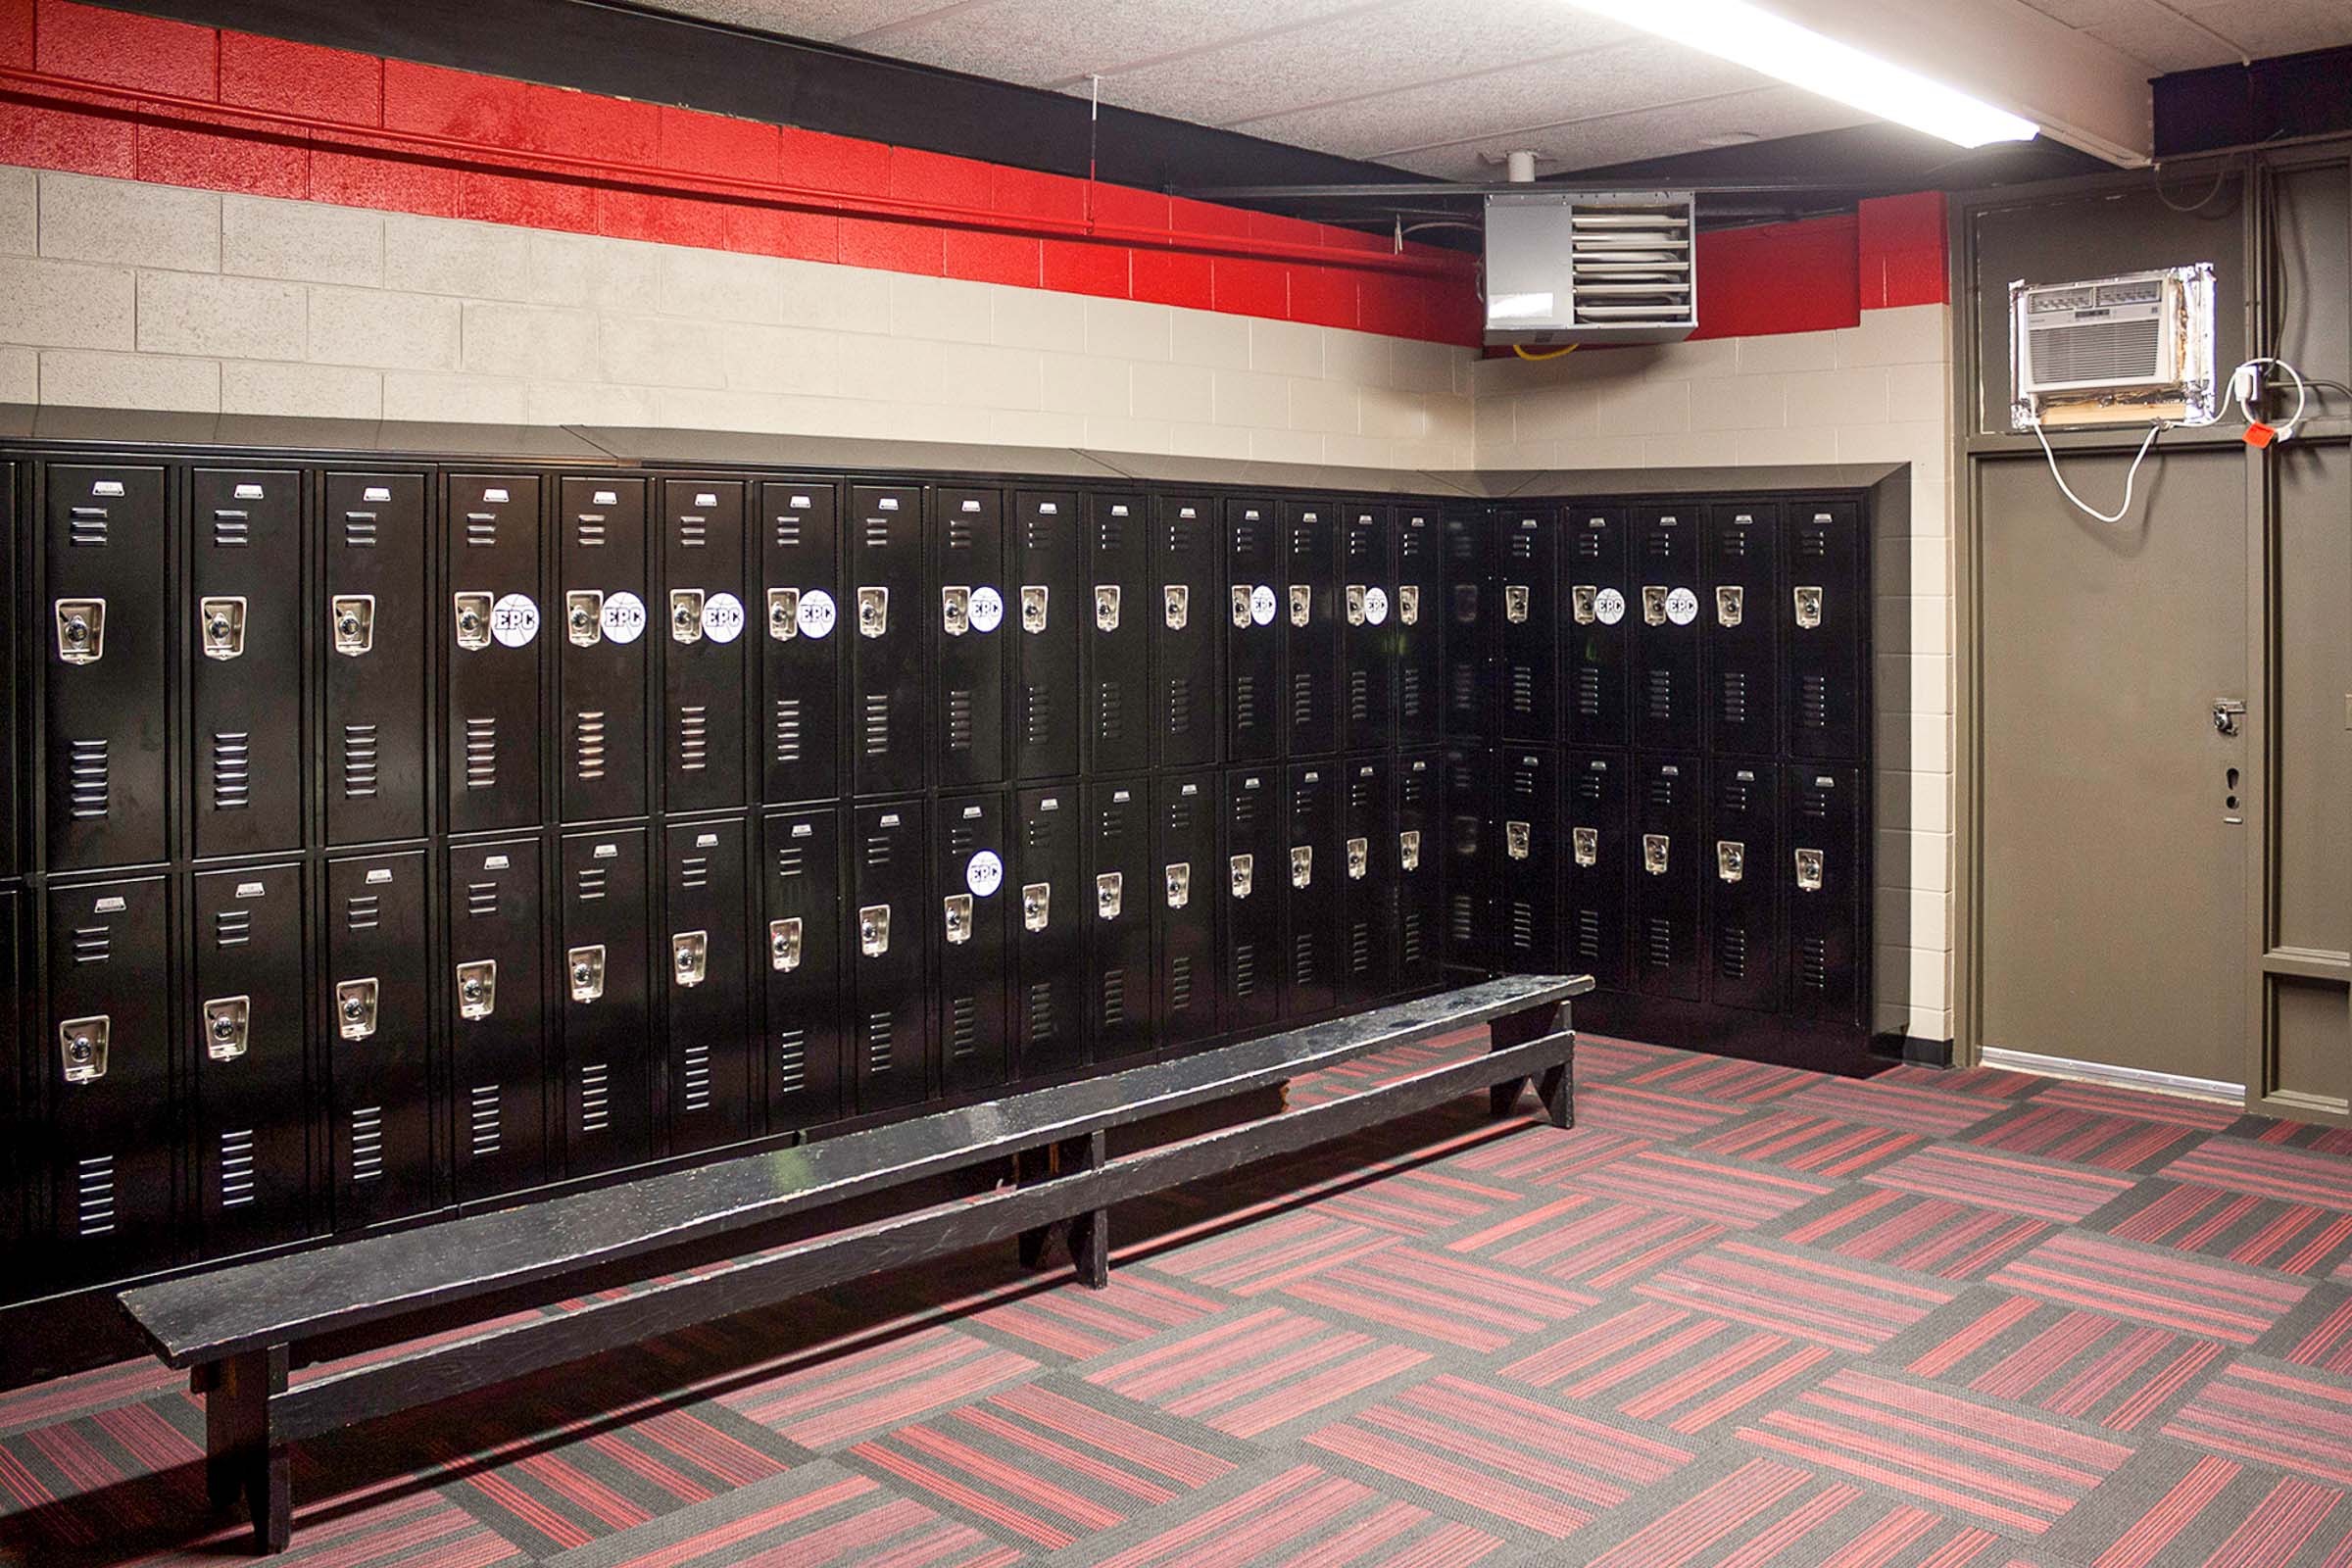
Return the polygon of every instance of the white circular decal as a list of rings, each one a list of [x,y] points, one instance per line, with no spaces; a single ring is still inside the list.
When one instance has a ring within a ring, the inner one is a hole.
[[[966,882],[971,893],[978,898],[990,897],[997,892],[1003,881],[1004,869],[1002,859],[995,852],[981,851],[972,856],[967,863]]]
[[[1250,601],[1250,609],[1252,621],[1259,626],[1269,625],[1275,620],[1278,611],[1278,600],[1273,588],[1268,585],[1260,585],[1251,590]]]
[[[815,639],[823,639],[834,629],[837,617],[837,608],[831,596],[823,590],[809,589],[803,592],[799,601],[797,618],[801,634]]]
[[[609,595],[603,602],[600,618],[604,636],[613,643],[628,644],[638,640],[646,629],[648,618],[645,605],[639,597],[624,591]]]
[[[538,633],[540,620],[538,607],[529,596],[513,592],[498,599],[493,608],[491,619],[492,636],[505,648],[520,648],[529,644]]]
[[[1603,588],[1595,595],[1594,608],[1595,618],[1602,624],[1611,625],[1619,624],[1626,612],[1627,603],[1622,592],[1614,588]]]
[[[1687,588],[1676,588],[1668,593],[1665,604],[1666,613],[1672,623],[1679,626],[1688,626],[1695,620],[1698,611],[1698,602],[1694,593]]]
[[[719,593],[710,596],[705,603],[702,619],[705,634],[710,641],[722,644],[731,643],[741,635],[747,621],[742,602],[733,594]]]
[[[1376,586],[1367,589],[1364,598],[1364,611],[1367,621],[1373,625],[1383,624],[1388,617],[1390,607],[1389,598],[1384,589]]]
[[[1001,624],[1004,611],[1004,600],[999,591],[992,587],[981,586],[973,589],[970,596],[968,615],[970,624],[974,630],[984,633],[992,632]]]

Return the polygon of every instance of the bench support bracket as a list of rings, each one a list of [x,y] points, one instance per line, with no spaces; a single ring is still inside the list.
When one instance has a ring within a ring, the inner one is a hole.
[[[1491,1054],[1543,1038],[1571,1032],[1570,1007],[1564,1004],[1546,1005],[1494,1019],[1489,1026]],[[1537,1091],[1549,1125],[1563,1129],[1573,1122],[1573,1078],[1570,1066],[1564,1064],[1547,1067],[1536,1077]],[[1511,1113],[1529,1080],[1515,1077],[1491,1087],[1491,1111],[1497,1117]]]

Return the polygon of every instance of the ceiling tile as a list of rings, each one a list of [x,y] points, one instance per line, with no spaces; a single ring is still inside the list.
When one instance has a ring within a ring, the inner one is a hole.
[[[1510,149],[1528,147],[1539,152],[1543,172],[1586,169],[1701,150],[1718,138],[1744,131],[1766,140],[1868,123],[1867,116],[1794,88],[1775,84],[1706,103],[1647,108],[1549,127],[1523,124],[1460,143],[1394,154],[1381,160],[1417,173],[1466,180],[1494,179],[1494,162]]]
[[[859,44],[875,50],[953,69],[1031,84],[1061,84],[1079,93],[1088,73],[1103,73],[1105,101],[1117,101],[1110,84],[1119,74],[1171,57],[1257,48],[1257,40],[1362,13],[1404,8],[1415,0],[989,0],[985,19],[957,11],[919,19]]]

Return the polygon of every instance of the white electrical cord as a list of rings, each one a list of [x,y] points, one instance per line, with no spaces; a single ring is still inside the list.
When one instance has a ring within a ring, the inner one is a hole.
[[[2101,522],[2114,523],[2121,521],[2131,511],[2136,474],[2162,426],[2152,422],[2133,460],[2128,474],[2123,500],[2118,510],[2112,514],[2099,512],[2086,503],[2073,491],[2059,470],[2056,459],[2036,412],[2031,416],[2032,426],[2045,454],[2053,476],[2065,498],[2083,514]]]
[[[2292,363],[2273,357],[2260,357],[2243,362],[2230,374],[2231,393],[2241,415],[2249,425],[2260,422],[2249,406],[2249,393],[2255,390],[2255,378],[2250,372],[2261,366],[2273,366],[2284,370],[2296,383],[2298,398],[2295,412],[2284,424],[2277,428],[2276,439],[2282,442],[2291,438],[2299,426],[2308,406],[2310,388]]]
[[[2259,357],[2240,364],[2230,372],[2229,386],[2241,416],[2250,427],[2260,422],[2250,406],[2249,398],[2256,389],[2254,371],[2258,367],[2273,366],[2285,371],[2296,383],[2298,399],[2294,415],[2275,430],[2275,440],[2284,442],[2293,436],[2307,411],[2310,387],[2293,365],[2276,357]],[[2059,470],[2057,461],[2035,409],[2029,413],[2030,421],[2048,462],[2054,479],[2066,499],[2086,515],[2105,523],[2118,523],[2131,512],[2137,471],[2163,426],[2161,422],[2152,422],[2129,469],[2122,504],[2114,514],[2103,513],[2090,506],[2073,491]]]

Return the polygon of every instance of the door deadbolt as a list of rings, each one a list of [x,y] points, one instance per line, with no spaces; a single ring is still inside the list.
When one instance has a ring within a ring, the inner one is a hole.
[[[1103,920],[1114,920],[1120,917],[1123,906],[1123,874],[1117,871],[1099,874],[1096,880],[1098,918]]]
[[[1643,868],[1646,873],[1656,875],[1666,874],[1669,868],[1669,836],[1662,834],[1644,834],[1642,839],[1643,855]]]
[[[55,605],[57,650],[62,662],[75,665],[93,663],[102,659],[106,610],[106,601],[102,598],[58,600]]]
[[[370,1039],[376,1030],[378,1011],[378,982],[374,977],[338,982],[336,989],[336,1020],[339,1039],[357,1041]]]
[[[600,590],[573,590],[566,593],[566,627],[569,640],[575,646],[588,647],[597,645],[602,639],[602,613],[604,595]]]
[[[247,600],[242,596],[225,596],[202,599],[199,606],[202,654],[208,659],[219,661],[234,660],[242,654],[247,616]]]
[[[891,911],[890,906],[886,904],[860,907],[858,919],[860,953],[867,957],[881,957],[889,951]]]
[[[2246,705],[2241,701],[2226,699],[2216,699],[2212,705],[2212,719],[2217,733],[2226,737],[2234,737],[2240,733],[2242,719],[2246,711]]]
[[[889,591],[887,587],[860,587],[858,594],[858,629],[861,635],[871,638],[878,638],[887,634]]]
[[[1740,841],[1718,841],[1717,846],[1718,876],[1725,884],[1739,883],[1743,878],[1745,847]]]
[[[1233,897],[1247,900],[1251,894],[1253,883],[1253,854],[1243,854],[1231,857],[1229,863],[1230,884]]]
[[[1047,629],[1050,594],[1046,585],[1024,585],[1020,591],[1022,628],[1026,633],[1039,634]]]
[[[497,960],[472,960],[459,964],[456,970],[460,1018],[466,1020],[476,1020],[492,1016],[495,1010],[497,971]]]
[[[249,994],[205,1001],[203,1004],[204,1020],[204,1044],[207,1055],[211,1059],[223,1062],[233,1060],[245,1054],[248,1048],[250,1009]]]
[[[1107,633],[1117,630],[1120,617],[1120,586],[1113,584],[1099,584],[1094,591],[1096,623],[1100,631]]]
[[[691,988],[703,984],[708,976],[709,942],[707,929],[672,934],[672,979],[679,988]]]
[[[766,591],[767,631],[773,641],[792,641],[798,634],[798,616],[800,590],[796,588],[771,588]]]
[[[1044,931],[1050,923],[1051,886],[1045,883],[1025,884],[1021,891],[1021,904],[1024,929],[1031,932]]]
[[[1167,906],[1172,909],[1183,909],[1189,903],[1190,862],[1173,862],[1164,867],[1165,891]]]
[[[705,634],[704,626],[705,591],[698,589],[673,589],[670,593],[670,621],[672,640],[684,646],[702,641]]]
[[[486,592],[461,592],[453,595],[453,603],[456,637],[459,647],[468,651],[477,651],[488,647],[491,640],[491,614],[494,597]]]
[[[373,595],[341,595],[330,600],[334,651],[339,655],[353,657],[366,656],[372,648]]]
[[[107,1070],[111,1015],[98,1015],[63,1021],[58,1028],[64,1081],[75,1085],[89,1083],[105,1076]]]
[[[1421,830],[1403,830],[1398,833],[1398,861],[1400,869],[1407,872],[1418,870],[1421,858]]]
[[[772,920],[768,926],[771,968],[778,972],[790,972],[798,969],[802,963],[804,948],[804,925],[802,917],[795,916]]]
[[[1797,586],[1792,589],[1795,622],[1800,629],[1816,629],[1821,625],[1824,603],[1824,589],[1819,586]]]
[[[566,956],[569,994],[572,1001],[588,1004],[602,998],[605,989],[606,950],[602,944],[570,949]]]
[[[1591,867],[1596,864],[1598,852],[1598,833],[1596,828],[1587,827],[1574,827],[1571,833],[1574,863],[1580,867]]]
[[[1820,892],[1824,884],[1825,861],[1824,853],[1817,849],[1800,849],[1794,852],[1796,885],[1801,892]]]

